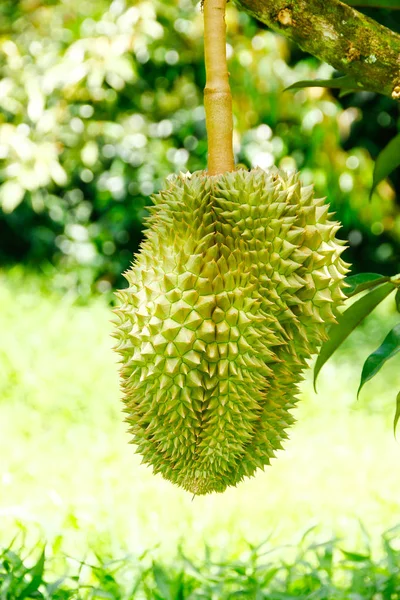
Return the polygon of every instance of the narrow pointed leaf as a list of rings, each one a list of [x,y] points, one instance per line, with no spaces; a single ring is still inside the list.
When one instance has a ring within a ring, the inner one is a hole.
[[[349,298],[361,292],[366,290],[377,286],[388,281],[391,278],[374,273],[361,273],[351,276],[345,278],[345,282],[347,286],[344,291]]]
[[[363,89],[351,76],[344,76],[326,80],[319,79],[311,80],[304,80],[296,82],[287,87],[284,91],[308,87],[322,87],[326,88],[346,90],[351,91]]]
[[[347,559],[354,562],[361,562],[370,561],[371,559],[370,555],[352,552],[347,551],[343,549],[339,549]]]
[[[338,97],[341,98],[345,97],[353,93],[358,90],[352,89],[341,89],[338,94]]]
[[[388,282],[379,286],[372,290],[355,302],[343,313],[338,318],[338,322],[329,329],[329,338],[321,347],[314,369],[314,388],[316,392],[316,381],[319,373],[323,366],[335,351],[358,325],[359,325],[364,318],[370,314],[377,305],[393,291],[395,286],[392,283]]]
[[[400,134],[399,134],[393,138],[379,154],[375,162],[372,187],[370,193],[370,199],[377,185],[383,180],[393,171],[400,166]]]
[[[361,379],[357,395],[358,396],[364,384],[375,376],[383,366],[385,362],[397,354],[400,350],[400,322],[388,333],[383,342],[366,360],[362,370]]]
[[[162,566],[158,563],[154,561],[152,566],[153,576],[157,587],[162,596],[166,600],[172,600],[171,589],[170,591],[171,582],[166,572]]]
[[[29,571],[31,577],[31,581],[21,591],[18,596],[18,599],[21,600],[30,596],[37,591],[40,586],[43,582],[43,577],[45,561],[45,551],[44,548],[37,562]]]
[[[399,392],[396,399],[396,408],[394,420],[394,435],[396,438],[396,430],[397,426],[400,416],[400,392]]]
[[[395,298],[396,308],[399,313],[400,313],[400,288],[399,288],[396,293]]]

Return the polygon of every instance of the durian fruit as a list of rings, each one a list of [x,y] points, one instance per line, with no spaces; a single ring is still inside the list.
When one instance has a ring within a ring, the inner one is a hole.
[[[290,412],[296,401],[297,387],[307,360],[326,338],[327,325],[334,322],[337,309],[345,297],[341,289],[347,268],[340,256],[345,245],[334,237],[339,228],[323,200],[314,198],[312,187],[301,187],[298,175],[256,168],[248,172],[242,169],[213,176],[198,172],[171,178],[168,189],[155,195],[145,239],[131,269],[125,274],[130,287],[119,292],[120,304],[117,310],[117,349],[121,357],[121,376],[128,423],[138,451],[155,472],[195,494],[220,492],[268,464],[287,436],[285,430],[294,420]]]

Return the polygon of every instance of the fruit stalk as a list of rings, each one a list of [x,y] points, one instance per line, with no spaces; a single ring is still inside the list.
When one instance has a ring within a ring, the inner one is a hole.
[[[203,8],[204,14],[204,44],[206,75],[206,84],[204,92],[204,100],[208,141],[208,175],[215,175],[234,170],[234,162],[232,138],[233,129],[232,100],[226,56],[226,31],[225,16],[226,0],[204,0]]]

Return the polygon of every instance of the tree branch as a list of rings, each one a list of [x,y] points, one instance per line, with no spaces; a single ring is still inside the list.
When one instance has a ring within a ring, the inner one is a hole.
[[[302,49],[350,76],[356,81],[359,88],[373,91],[400,100],[400,35],[377,23],[377,22],[338,0],[235,0],[238,6],[276,31],[284,35],[299,45]]]

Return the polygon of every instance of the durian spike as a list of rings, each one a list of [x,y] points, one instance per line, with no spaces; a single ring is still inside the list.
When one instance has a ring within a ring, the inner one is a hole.
[[[204,92],[204,102],[206,118],[206,125],[208,140],[208,175],[217,175],[234,170],[234,162],[232,136],[233,132],[232,100],[226,56],[226,31],[225,16],[226,0],[204,0],[203,6],[204,16],[204,45],[206,76],[206,84]]]

